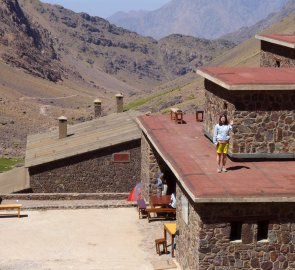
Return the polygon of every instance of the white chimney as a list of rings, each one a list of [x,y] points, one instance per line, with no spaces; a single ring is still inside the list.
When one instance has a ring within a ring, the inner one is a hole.
[[[94,112],[95,118],[97,118],[101,117],[102,108],[101,107],[101,103],[102,103],[100,99],[95,99],[94,102]]]
[[[119,113],[123,112],[123,96],[120,92],[120,94],[116,94],[117,109],[117,113]]]
[[[61,139],[67,137],[67,118],[63,116],[62,116],[58,118],[59,122],[59,139]]]

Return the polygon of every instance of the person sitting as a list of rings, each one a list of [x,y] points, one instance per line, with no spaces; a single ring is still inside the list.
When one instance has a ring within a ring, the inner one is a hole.
[[[170,208],[176,208],[176,198],[175,193],[172,193],[171,196],[171,200],[168,206]]]
[[[159,173],[159,174],[155,182],[155,185],[157,189],[157,196],[162,196],[163,184],[162,178],[164,174],[163,173]]]

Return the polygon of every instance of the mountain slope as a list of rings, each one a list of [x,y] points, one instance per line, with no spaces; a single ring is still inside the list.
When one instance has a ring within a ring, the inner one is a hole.
[[[260,0],[209,0],[173,0],[157,10],[144,13],[126,13],[125,15],[121,12],[108,18],[108,20],[117,25],[136,32],[146,36],[151,36],[157,39],[170,34],[175,33],[211,39],[216,38],[228,33],[235,31],[244,26],[250,26],[261,20],[271,13],[279,10],[288,0],[274,0],[270,1]]]
[[[2,59],[6,62],[13,66],[22,68],[37,76],[48,79],[55,82],[61,79],[62,69],[58,62],[58,58],[52,45],[53,41],[49,36],[47,29],[38,28],[38,25],[31,23],[21,9],[17,0],[2,0],[0,4],[0,18],[1,22],[0,27],[0,50]]]
[[[290,0],[279,12],[273,13],[271,14],[266,18],[260,21],[254,25],[249,27],[243,27],[237,31],[223,36],[222,38],[238,44],[252,37],[257,33],[261,32],[265,29],[278,22],[290,15],[291,13],[295,12],[295,2],[294,0]]]
[[[198,107],[202,107],[204,102],[204,79],[194,73],[190,73],[175,80],[157,87],[158,95],[155,97],[145,97],[146,102],[136,108],[145,111],[151,107],[153,112],[160,112],[164,113],[168,111],[169,106],[176,106],[182,109],[186,112],[193,112]],[[209,66],[227,66],[231,67],[240,66],[258,67],[260,64],[260,41],[252,37],[252,38],[229,50],[217,57],[207,64]],[[282,34],[291,34],[295,35],[295,12],[294,12],[277,23],[265,29],[262,33],[269,34],[273,33]]]
[[[102,99],[103,115],[115,111],[115,100],[114,95],[119,92],[123,92],[125,103],[137,97],[153,91],[156,86],[190,72],[198,66],[208,63],[211,59],[234,45],[224,40],[212,41],[184,36],[175,35],[165,38],[159,42],[151,38],[146,38],[137,34],[115,26],[103,19],[82,13],[78,14],[59,6],[43,4],[37,0],[1,0],[0,6],[0,155],[17,156],[23,155],[27,134],[39,132],[56,127],[58,116],[66,115],[70,124],[91,119],[93,115],[93,99],[98,98]]]

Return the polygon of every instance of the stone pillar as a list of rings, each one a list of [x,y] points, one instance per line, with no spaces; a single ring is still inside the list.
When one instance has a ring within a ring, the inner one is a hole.
[[[117,94],[116,97],[117,109],[117,113],[119,113],[123,112],[123,95],[121,94]]]
[[[97,118],[101,117],[102,108],[101,107],[101,100],[99,99],[95,99],[94,102],[94,114],[95,118]]]
[[[67,137],[67,118],[63,116],[62,116],[58,118],[59,122],[59,139],[61,139]]]

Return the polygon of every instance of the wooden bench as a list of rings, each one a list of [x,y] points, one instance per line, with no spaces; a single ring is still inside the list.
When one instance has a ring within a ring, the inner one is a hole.
[[[18,218],[20,218],[20,209],[22,206],[22,204],[1,204],[0,206],[0,210],[16,209],[18,210]]]
[[[139,214],[139,218],[141,218],[144,216],[142,215],[147,215],[146,210],[147,209],[146,204],[144,199],[140,199],[138,200],[137,201],[137,206]]]
[[[177,123],[181,123],[179,124],[183,123],[183,114],[182,110],[181,110],[178,108],[170,108],[170,119],[175,121]]]
[[[176,213],[176,209],[174,208],[165,208],[162,207],[158,208],[146,208],[147,215],[149,223],[151,220],[152,219],[159,218],[159,216],[155,217],[153,217],[152,218],[151,213],[162,214],[166,213],[170,213],[175,215]],[[166,216],[163,218],[167,218],[167,216]]]

